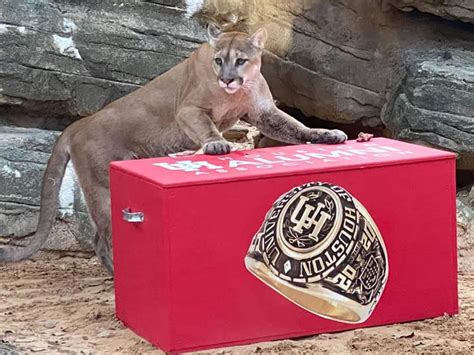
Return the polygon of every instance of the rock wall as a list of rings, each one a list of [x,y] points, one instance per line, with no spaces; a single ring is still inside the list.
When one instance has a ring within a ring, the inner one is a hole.
[[[5,126],[0,128],[0,237],[14,237],[16,243],[22,244],[22,237],[34,234],[39,215],[40,197],[40,191],[43,174],[53,146],[59,132],[32,128],[12,127]],[[46,249],[61,250],[76,250],[89,249],[89,241],[94,231],[90,224],[85,204],[71,164],[67,168],[61,187],[57,217],[58,221],[54,228],[56,232],[46,245]],[[8,238],[3,241],[8,243]]]
[[[173,2],[159,1],[101,1],[87,0],[81,1],[63,0],[59,1],[41,0],[32,1],[3,0],[0,4],[0,102],[3,106],[4,120],[15,121],[17,112],[27,113],[35,112],[35,116],[59,116],[60,121],[88,115],[98,110],[108,103],[130,92],[180,62],[204,40],[205,29],[195,19],[187,20],[183,9],[159,4]],[[40,122],[36,126],[45,126]]]
[[[283,105],[298,110],[316,122],[327,121],[344,129],[354,126],[386,132],[389,136],[454,151],[459,154],[458,168],[474,172],[474,2],[469,0],[142,0],[103,1],[91,0],[1,0],[0,5],[0,126],[16,126],[28,128],[2,128],[0,134],[0,196],[0,236],[24,236],[33,232],[37,216],[40,181],[47,157],[57,133],[71,122],[98,110],[111,101],[132,91],[184,59],[205,40],[205,22],[212,20],[228,30],[252,31],[265,26],[269,34],[263,71],[274,95]],[[61,200],[73,190],[73,206],[63,220],[86,239],[93,232],[85,220],[77,185],[71,183],[63,189]],[[59,216],[64,215],[64,204],[58,211]]]

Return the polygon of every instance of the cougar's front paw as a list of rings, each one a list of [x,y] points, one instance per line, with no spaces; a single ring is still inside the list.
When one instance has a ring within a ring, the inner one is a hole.
[[[335,129],[333,130],[328,130],[323,132],[319,132],[314,135],[314,139],[310,142],[314,143],[333,144],[341,143],[345,142],[348,138],[346,134],[343,131]]]
[[[203,151],[205,154],[214,155],[220,155],[229,153],[231,150],[231,144],[228,142],[224,140],[215,140],[217,141],[212,141],[204,144],[203,147]]]

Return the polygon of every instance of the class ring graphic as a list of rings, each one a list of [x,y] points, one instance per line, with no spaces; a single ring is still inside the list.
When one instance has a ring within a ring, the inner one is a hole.
[[[280,197],[269,210],[261,227],[254,237],[245,259],[245,265],[250,272],[267,285],[300,307],[319,316],[336,321],[347,323],[362,323],[368,319],[376,306],[387,282],[389,269],[386,249],[381,235],[374,221],[363,205],[347,191],[340,186],[321,182],[312,182],[294,188]]]

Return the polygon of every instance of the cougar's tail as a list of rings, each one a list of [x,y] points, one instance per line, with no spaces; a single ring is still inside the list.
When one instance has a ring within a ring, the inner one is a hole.
[[[62,134],[56,143],[47,165],[42,184],[41,201],[40,214],[36,233],[32,238],[30,244],[25,247],[8,247],[0,248],[0,262],[12,262],[21,260],[29,257],[39,250],[46,240],[55,220],[59,193],[61,182],[65,172],[66,166],[69,160],[68,144],[66,134]]]

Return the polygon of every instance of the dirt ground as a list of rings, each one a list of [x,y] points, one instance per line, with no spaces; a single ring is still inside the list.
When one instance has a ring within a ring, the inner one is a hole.
[[[0,266],[0,354],[31,353],[56,354],[157,354],[162,353],[124,327],[114,316],[113,280],[108,277],[95,258],[62,257],[56,260],[40,260]],[[270,342],[246,346],[214,350],[207,352],[216,354],[285,353],[295,354],[332,353],[361,353],[369,351],[381,353],[403,352],[474,353],[474,257],[469,253],[461,258],[459,279],[460,315],[402,324],[314,336],[302,339]]]

